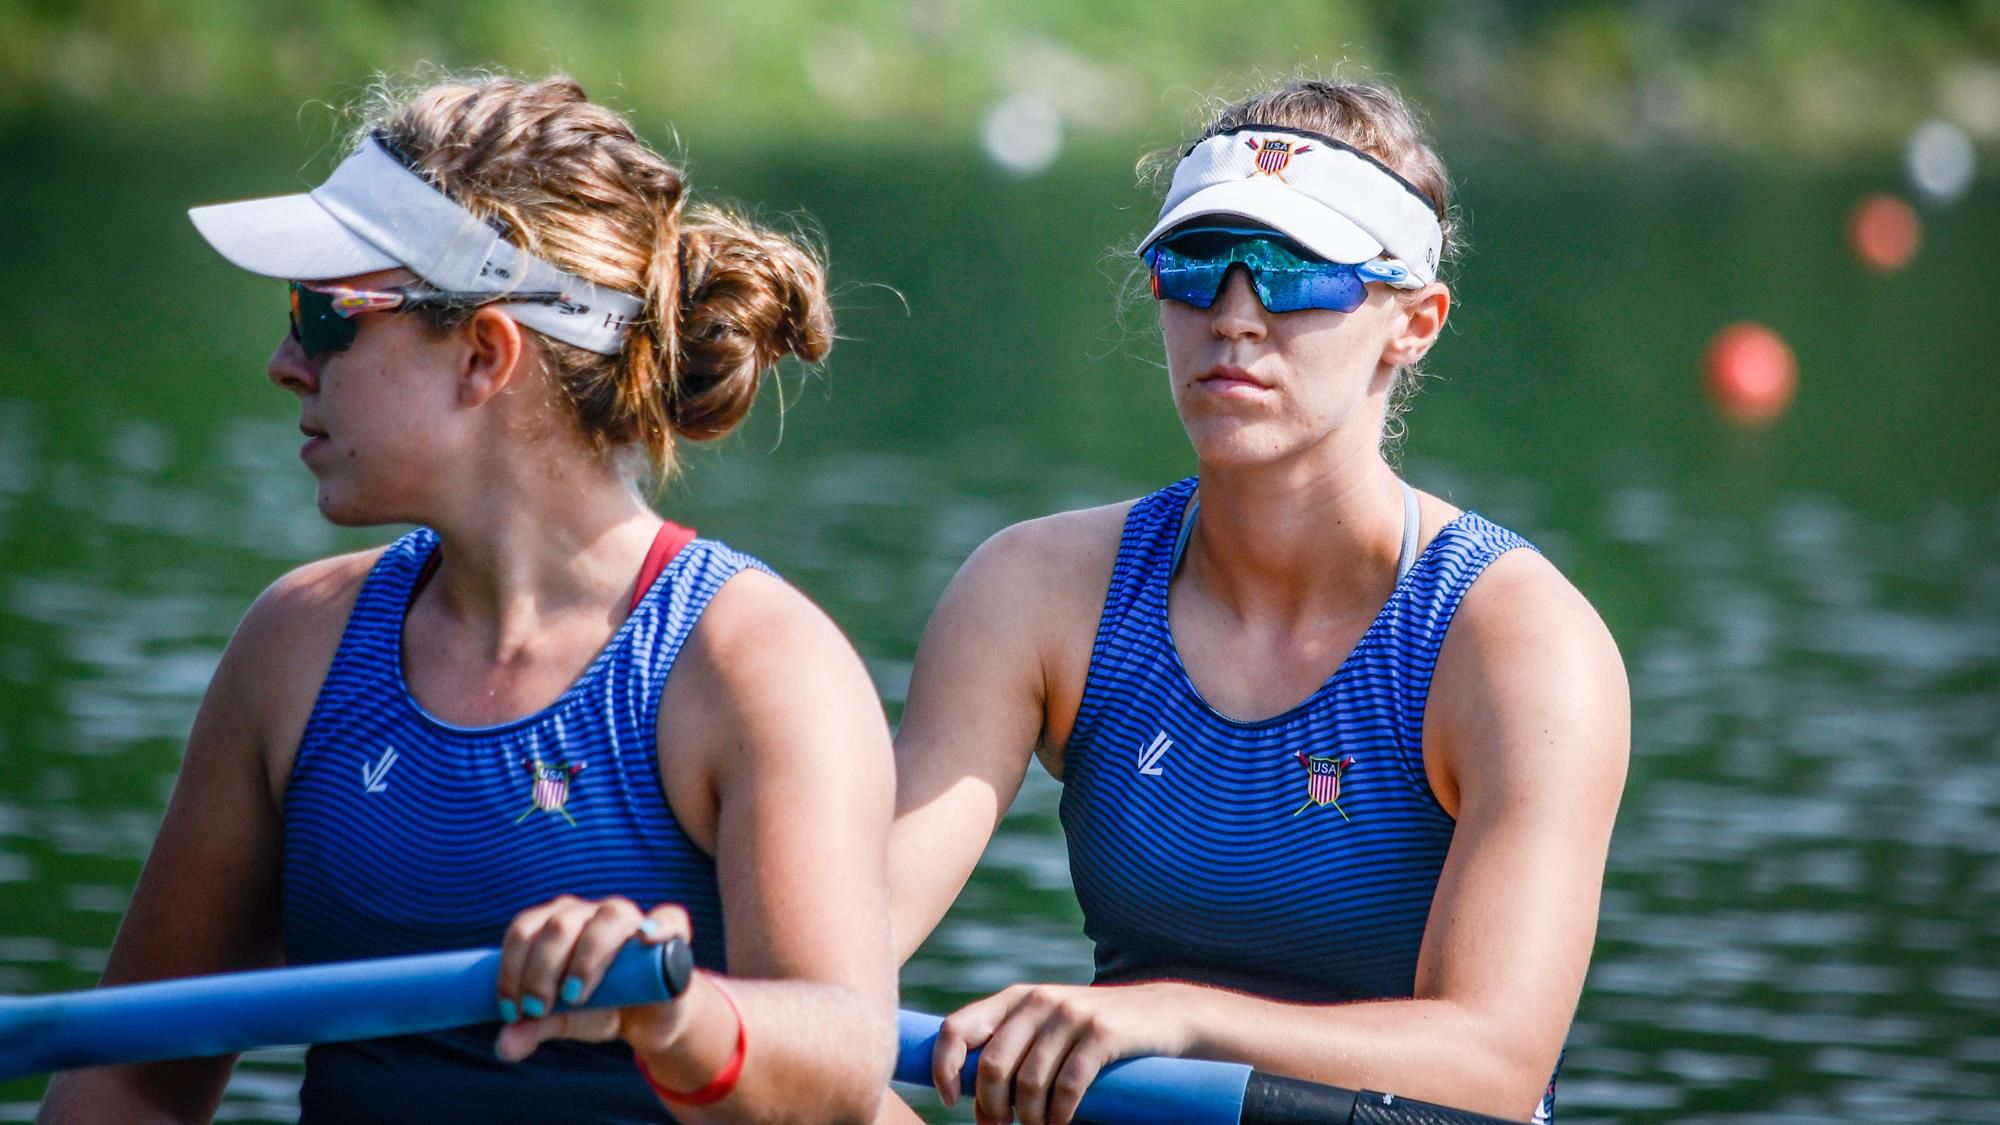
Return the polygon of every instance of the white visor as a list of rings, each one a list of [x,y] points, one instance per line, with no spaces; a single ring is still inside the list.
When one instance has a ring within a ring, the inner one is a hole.
[[[1443,233],[1432,202],[1411,184],[1371,157],[1335,139],[1304,131],[1252,125],[1207,138],[1192,148],[1177,167],[1158,220],[1139,245],[1141,255],[1164,234],[1189,220],[1208,217],[1243,219],[1278,230],[1311,251],[1333,262],[1359,263],[1385,257],[1402,264],[1411,276],[1405,287],[1419,287],[1435,280]]]
[[[585,281],[533,256],[504,239],[497,228],[471,213],[403,164],[372,136],[312,192],[191,208],[189,216],[205,239],[230,262],[253,273],[292,280],[323,280],[403,266],[440,291],[465,294],[560,293],[561,302],[504,302],[497,304],[518,321],[553,338],[605,355],[621,352],[628,327],[641,315],[641,299]]]

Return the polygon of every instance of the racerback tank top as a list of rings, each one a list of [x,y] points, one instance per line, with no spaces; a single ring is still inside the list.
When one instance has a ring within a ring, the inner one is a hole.
[[[1227,717],[1206,703],[1186,674],[1168,624],[1168,586],[1176,565],[1176,539],[1197,483],[1192,477],[1139,500],[1126,517],[1074,727],[1063,752],[1065,776],[1060,808],[1075,889],[1095,951],[1096,981],[1107,984],[1166,978],[1196,981],[1288,1001],[1322,1003],[1412,996],[1419,945],[1455,824],[1429,789],[1421,751],[1425,706],[1438,651],[1460,600],[1487,565],[1528,541],[1468,511],[1447,524],[1417,557],[1347,659],[1306,699],[1281,714],[1247,723]]]
[[[589,898],[623,895],[645,909],[671,900],[691,914],[695,961],[709,969],[725,969],[724,932],[714,862],[684,832],[663,795],[656,742],[660,696],[677,656],[711,598],[732,575],[764,565],[713,540],[697,538],[675,553],[595,660],[558,700],[534,714],[493,727],[461,728],[431,716],[410,695],[402,673],[402,623],[438,540],[421,528],[390,545],[367,576],[302,738],[284,800],[283,936],[288,963],[301,964],[497,945],[517,911],[567,893]],[[521,1064],[502,1063],[492,1053],[495,1025],[442,1033],[312,1046],[300,1099],[304,1121],[660,1122],[673,1120],[641,1080],[624,1045],[552,1042]]]

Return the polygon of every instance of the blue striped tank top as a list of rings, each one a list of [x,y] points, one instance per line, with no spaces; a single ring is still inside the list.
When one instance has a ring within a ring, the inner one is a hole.
[[[432,717],[410,696],[402,672],[402,623],[437,537],[421,528],[390,545],[367,576],[302,738],[284,799],[283,938],[288,963],[299,964],[497,945],[516,912],[567,892],[588,898],[622,894],[644,909],[669,900],[689,910],[697,964],[725,968],[724,934],[714,862],[684,832],[663,795],[656,745],[658,707],[677,655],[714,593],[735,573],[764,565],[715,541],[695,538],[672,559],[586,671],[558,700],[535,714],[496,726],[464,729]],[[640,1078],[623,1044],[548,1043],[523,1064],[503,1064],[492,1055],[495,1027],[312,1047],[300,1099],[304,1121],[672,1121]]]
[[[1060,815],[1099,984],[1180,978],[1295,1002],[1335,1002],[1412,996],[1421,937],[1455,824],[1429,789],[1422,753],[1422,726],[1433,668],[1447,628],[1465,592],[1488,564],[1528,541],[1468,511],[1447,524],[1418,556],[1348,658],[1303,702],[1276,716],[1244,723],[1224,716],[1202,699],[1180,660],[1168,623],[1168,586],[1176,565],[1176,538],[1197,481],[1191,477],[1139,500],[1126,518],[1072,733],[1066,742]]]

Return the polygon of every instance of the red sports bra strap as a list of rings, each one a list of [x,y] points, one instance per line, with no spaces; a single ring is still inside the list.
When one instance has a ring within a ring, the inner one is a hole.
[[[628,613],[637,609],[644,596],[665,568],[685,546],[697,537],[696,530],[665,520],[655,536],[641,569]]]
[[[685,546],[697,537],[697,531],[665,520],[651,544],[641,569],[628,613],[633,612],[660,574]],[[415,592],[421,590],[434,575],[441,560],[441,550],[434,550],[425,561],[412,587],[411,602],[415,601]]]

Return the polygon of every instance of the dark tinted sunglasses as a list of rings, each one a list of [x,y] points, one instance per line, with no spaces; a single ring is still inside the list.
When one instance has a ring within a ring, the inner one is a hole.
[[[442,308],[471,308],[498,301],[555,304],[567,299],[561,293],[454,293],[416,288],[368,290],[298,281],[289,281],[291,333],[310,357],[343,351],[354,343],[359,327],[356,318],[367,312],[401,312],[425,307]]]

